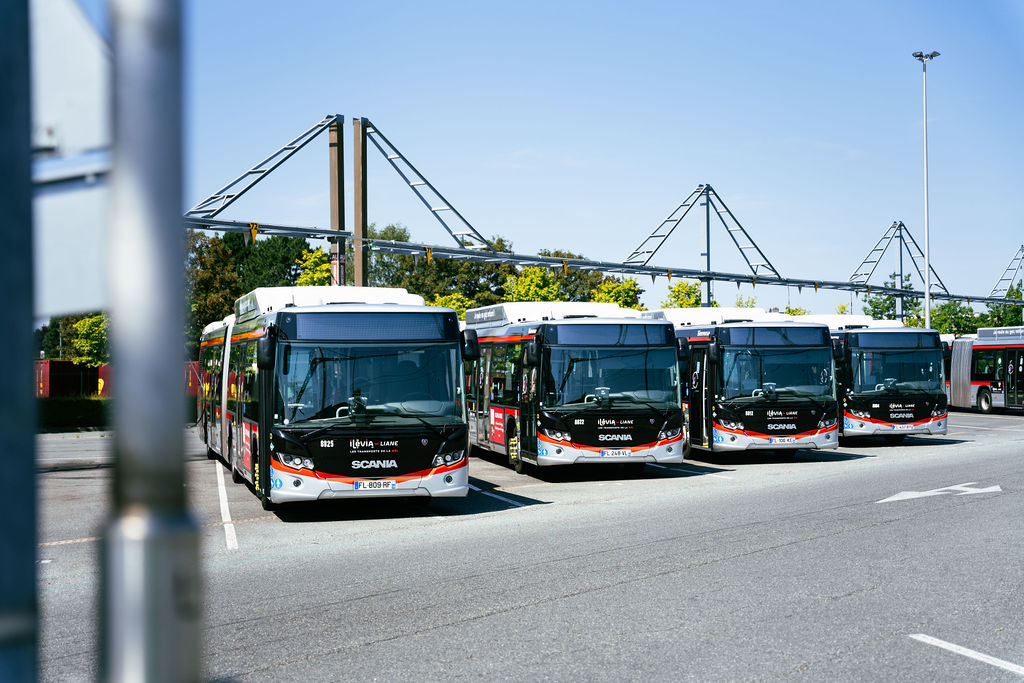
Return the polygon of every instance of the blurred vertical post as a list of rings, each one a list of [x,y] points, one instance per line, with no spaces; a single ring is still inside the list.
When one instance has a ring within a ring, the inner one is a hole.
[[[368,119],[356,117],[353,120],[354,201],[353,250],[353,274],[355,286],[368,286],[368,251],[365,247],[364,239],[367,233],[367,189],[366,128],[369,124]]]
[[[186,681],[200,677],[200,624],[197,526],[187,511],[183,449],[185,415],[181,363],[184,359],[182,176],[181,7],[175,0],[111,0],[114,65],[114,156],[109,257],[111,316],[111,343],[114,377],[114,510],[104,534],[102,677],[106,680]]]
[[[37,676],[36,653],[37,615],[35,561],[36,557],[36,530],[35,443],[36,407],[33,390],[32,361],[33,279],[29,88],[29,25],[27,0],[6,0],[0,4],[0,65],[0,97],[4,103],[0,110],[0,201],[6,216],[0,223],[0,286],[5,293],[7,333],[0,335],[0,358],[4,358],[4,398],[0,402],[0,441],[4,450],[4,477],[8,484],[0,501],[4,529],[0,534],[0,680],[34,680]]]
[[[332,230],[343,231],[345,220],[344,191],[344,164],[343,135],[342,126],[344,122],[344,116],[338,116],[335,122],[330,125],[329,130],[330,226]],[[331,284],[336,285],[345,285],[345,266],[346,254],[345,241],[343,237],[332,239],[330,248]]]

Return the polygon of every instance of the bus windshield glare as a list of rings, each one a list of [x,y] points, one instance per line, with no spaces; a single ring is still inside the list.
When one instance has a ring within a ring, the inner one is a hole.
[[[275,394],[274,424],[286,425],[315,420],[336,420],[344,423],[370,416],[386,415],[439,418],[430,421],[440,424],[457,423],[463,419],[464,404],[461,385],[457,376],[460,366],[459,348],[453,343],[412,344],[322,343],[287,342],[279,345]]]
[[[832,357],[830,348],[771,348],[725,347],[722,354],[722,395],[725,400],[747,399],[754,400],[778,397],[814,398],[820,400],[834,398],[834,379],[832,375]]]
[[[678,373],[675,348],[668,347],[555,347],[544,348],[544,405],[549,407],[594,404],[607,398],[644,404],[678,408],[680,403]]]
[[[939,392],[944,390],[944,369],[940,350],[908,349],[851,349],[852,386],[855,393],[878,394],[891,393],[900,390],[918,390],[930,392]]]

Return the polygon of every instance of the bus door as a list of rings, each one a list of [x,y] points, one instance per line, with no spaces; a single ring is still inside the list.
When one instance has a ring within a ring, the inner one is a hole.
[[[525,452],[532,458],[536,458],[537,440],[537,424],[538,384],[539,368],[527,366],[525,360],[525,343],[521,352],[519,371],[521,384],[520,391],[520,451]]]
[[[708,404],[707,385],[707,361],[708,347],[704,345],[691,345],[691,354],[689,366],[689,422],[688,426],[691,446],[711,447],[709,431],[706,427],[706,408]]]
[[[1017,349],[1011,348],[1006,350],[1006,358],[1005,407],[1015,407],[1024,405],[1024,371],[1024,349]]]
[[[491,394],[490,379],[490,369],[493,346],[489,344],[481,350],[481,356],[478,362],[478,377],[477,375],[479,398],[477,405],[478,409],[476,414],[477,424],[476,438],[478,443],[485,446],[489,444],[490,423],[489,418]]]

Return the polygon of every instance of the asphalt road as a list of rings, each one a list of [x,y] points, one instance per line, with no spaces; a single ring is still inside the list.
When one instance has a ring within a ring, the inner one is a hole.
[[[947,438],[910,438],[900,447],[872,439],[847,442],[838,451],[732,456],[704,453],[679,466],[647,467],[641,476],[629,476],[614,466],[514,474],[494,456],[472,458],[470,497],[431,503],[347,501],[264,512],[248,489],[232,484],[222,465],[206,460],[198,440],[188,436],[189,490],[203,542],[205,676],[215,680],[389,679],[765,679],[1010,680],[1024,674],[1024,552],[1024,416],[953,413]],[[98,530],[104,517],[109,480],[108,435],[39,437],[41,664],[44,680],[91,680],[97,676]],[[223,521],[218,487],[223,475],[231,523]]]

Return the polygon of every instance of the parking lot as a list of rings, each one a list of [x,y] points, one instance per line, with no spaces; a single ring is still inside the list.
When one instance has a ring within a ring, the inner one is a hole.
[[[837,451],[757,452],[731,455],[698,451],[682,465],[648,466],[641,475],[628,475],[615,465],[514,474],[497,455],[475,454],[470,464],[472,490],[466,499],[438,499],[427,505],[411,501],[351,501],[290,507],[268,514],[245,487],[232,484],[224,465],[207,460],[198,438],[186,437],[190,500],[202,531],[205,618],[203,640],[207,675],[214,679],[372,678],[739,679],[803,676],[811,678],[996,679],[1024,674],[1024,628],[1018,607],[1024,576],[1021,553],[1024,416],[952,413],[946,437],[910,438],[897,447],[872,438],[845,442]],[[92,680],[97,673],[98,535],[108,509],[109,435],[42,435],[39,440],[41,647],[42,673],[47,680]]]

